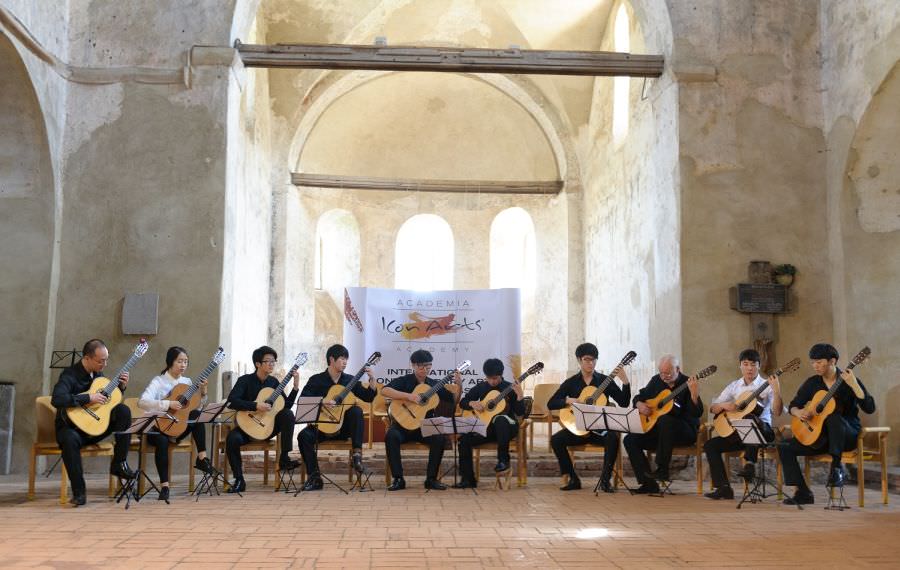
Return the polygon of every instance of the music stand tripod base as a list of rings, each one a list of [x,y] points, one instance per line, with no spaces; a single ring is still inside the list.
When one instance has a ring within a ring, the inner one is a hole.
[[[843,511],[851,508],[844,498],[844,486],[826,485],[828,497],[824,510],[830,510]]]

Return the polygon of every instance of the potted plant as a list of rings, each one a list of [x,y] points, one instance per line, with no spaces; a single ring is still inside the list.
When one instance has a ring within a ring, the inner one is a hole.
[[[774,266],[773,272],[776,282],[787,287],[792,285],[796,272],[796,267],[790,264],[783,264]]]

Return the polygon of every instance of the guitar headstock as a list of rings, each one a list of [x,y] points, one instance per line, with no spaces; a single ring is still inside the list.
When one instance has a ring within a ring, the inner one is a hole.
[[[461,364],[457,366],[456,371],[461,372],[465,370],[471,366],[471,361],[467,360],[466,360],[461,363]]]
[[[711,365],[707,367],[696,373],[695,377],[699,380],[710,376],[717,372],[717,365]]]
[[[624,367],[632,363],[636,358],[638,354],[634,351],[629,351],[623,358],[620,363],[620,366]]]
[[[220,365],[224,360],[226,355],[226,351],[220,346],[214,354],[211,360],[211,363],[216,366]]]
[[[801,362],[800,358],[794,358],[786,364],[774,372],[775,376],[780,376],[785,373],[794,371],[800,368]]]
[[[143,337],[135,347],[134,352],[133,351],[134,356],[140,358],[146,353],[149,348],[149,342],[145,339]]]
[[[306,363],[308,359],[308,352],[302,352],[297,355],[293,364],[292,368],[298,368]]]
[[[365,366],[369,367],[373,366],[379,362],[382,357],[382,353],[376,351],[367,359]]]
[[[544,367],[544,363],[539,361],[527,369],[522,376],[522,380],[527,377],[541,372]]]
[[[871,356],[871,350],[868,346],[864,346],[851,360],[846,369],[849,370],[862,363]]]

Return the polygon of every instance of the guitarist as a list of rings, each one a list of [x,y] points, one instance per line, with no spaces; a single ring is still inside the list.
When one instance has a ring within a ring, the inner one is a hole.
[[[506,406],[503,412],[495,416],[488,427],[485,438],[474,432],[466,433],[459,438],[458,448],[461,479],[453,488],[473,488],[477,487],[473,464],[473,448],[492,441],[497,442],[497,462],[495,472],[506,472],[510,467],[509,443],[518,434],[518,422],[516,418],[525,415],[524,394],[521,384],[513,383],[511,390],[506,397]],[[504,391],[511,384],[503,380],[504,365],[500,359],[490,358],[482,364],[486,379],[472,387],[460,403],[460,407],[464,410],[484,411],[484,406],[480,401],[492,390]]]
[[[657,364],[658,374],[653,376],[645,387],[641,389],[632,400],[640,415],[651,416],[651,410],[646,401],[654,398],[664,390],[673,390],[687,382],[688,390],[682,390],[674,400],[674,406],[670,412],[660,417],[652,429],[646,434],[628,434],[624,439],[624,444],[640,487],[633,492],[640,494],[655,494],[661,491],[657,481],[669,481],[669,468],[673,447],[678,446],[687,446],[695,443],[699,427],[699,419],[703,413],[703,404],[699,394],[699,385],[696,377],[688,377],[681,372],[679,359],[672,354],[661,356]],[[657,471],[651,472],[644,450],[656,449]]]
[[[182,404],[177,400],[165,399],[177,384],[191,385],[193,380],[183,375],[189,365],[189,357],[185,348],[174,346],[168,349],[166,356],[166,368],[157,376],[153,378],[138,401],[138,406],[144,410],[154,412],[174,412],[182,408]],[[169,459],[168,450],[171,437],[157,432],[148,434],[148,442],[155,447],[155,461],[161,484],[159,500],[167,501],[169,497]],[[194,423],[175,440],[175,444],[181,441],[187,436],[191,435],[197,450],[195,468],[208,474],[211,470],[211,464],[207,457],[205,424]],[[207,380],[200,383],[201,407],[207,403]],[[195,420],[200,414],[200,409],[190,411],[189,420]]]
[[[344,412],[343,422],[339,431],[333,434],[327,434],[319,431],[311,423],[298,434],[298,444],[308,477],[303,489],[307,491],[320,490],[324,487],[319,471],[316,453],[316,442],[324,440],[351,440],[353,468],[359,473],[365,472],[362,462],[362,445],[365,427],[362,409],[357,406],[350,406]],[[336,344],[327,349],[326,356],[328,366],[326,370],[309,378],[300,395],[302,397],[315,397],[324,398],[335,384],[345,386],[355,378],[344,372],[349,358],[349,351],[342,345]],[[359,382],[352,388],[352,394],[364,402],[372,402],[377,394],[374,388],[375,378],[370,368],[366,366],[365,370],[368,376],[368,386],[364,387]]]
[[[444,450],[445,439],[441,434],[424,438],[420,429],[407,430],[394,421],[385,436],[385,445],[393,480],[387,491],[397,491],[405,489],[406,485],[403,475],[401,455],[401,444],[408,442],[420,442],[429,446],[429,455],[426,472],[425,489],[446,490],[446,486],[438,480],[438,474]],[[382,390],[383,396],[388,399],[418,403],[418,395],[412,393],[417,386],[423,384],[434,385],[439,381],[428,377],[432,367],[433,357],[430,352],[421,349],[413,352],[410,357],[413,373],[395,378]],[[454,384],[449,384],[437,392],[439,399],[454,406],[461,382],[461,376],[457,371]]]
[[[791,415],[808,421],[812,415],[804,408],[818,391],[830,389],[840,376],[843,381],[834,395],[835,409],[824,421],[822,435],[813,446],[806,446],[793,438],[783,443],[778,449],[784,472],[784,484],[797,487],[794,497],[785,498],[784,503],[793,505],[814,504],[814,497],[803,476],[797,456],[816,455],[826,453],[832,456],[832,461],[828,484],[834,486],[843,486],[844,474],[841,462],[842,452],[855,449],[861,426],[858,411],[870,414],[875,413],[875,402],[862,383],[851,370],[842,371],[836,366],[839,354],[835,347],[829,344],[821,343],[812,346],[809,352],[812,367],[815,373],[804,382],[789,405]]]
[[[619,451],[619,436],[617,432],[608,431],[602,435],[593,431],[581,437],[563,428],[552,436],[550,442],[559,464],[561,474],[569,476],[567,484],[559,489],[565,491],[577,490],[581,488],[581,484],[568,451],[569,446],[584,445],[590,443],[604,446],[604,453],[600,487],[605,493],[612,493],[611,476]],[[580,394],[586,386],[599,386],[608,377],[595,371],[596,362],[598,358],[598,349],[593,343],[583,343],[576,348],[575,355],[580,368],[579,372],[564,381],[549,400],[547,407],[551,410],[557,410],[577,401]],[[627,407],[632,394],[629,379],[622,366],[617,377],[623,382],[621,388],[614,382],[610,382],[604,391],[608,399],[614,401],[623,407]]]
[[[757,399],[758,405],[762,407],[759,413],[757,425],[766,441],[773,442],[775,435],[771,425],[773,416],[780,416],[783,410],[783,406],[778,376],[772,375],[767,379],[759,374],[760,356],[755,349],[746,349],[739,354],[741,377],[727,385],[710,406],[710,413],[714,415],[719,413],[737,410],[737,399],[743,392],[755,390],[767,383],[770,388],[763,391]],[[730,485],[722,455],[722,452],[744,450],[745,464],[739,475],[748,481],[755,475],[755,463],[758,456],[758,445],[743,445],[737,432],[733,432],[729,437],[713,437],[706,442],[704,449],[709,465],[713,488],[705,497],[716,500],[734,498],[734,493]]]
[[[239,411],[254,411],[265,412],[271,410],[271,405],[264,402],[258,404],[255,400],[263,388],[278,389],[279,381],[271,375],[275,368],[278,356],[275,350],[268,346],[263,346],[253,351],[252,357],[256,372],[239,377],[233,387],[228,397],[228,408]],[[299,374],[296,370],[293,375],[293,388],[285,398],[285,406],[275,417],[275,428],[269,438],[281,434],[281,446],[279,464],[280,470],[292,470],[299,466],[299,462],[288,457],[292,447],[294,423],[295,418],[292,409],[298,392]],[[228,493],[239,493],[247,489],[242,470],[241,447],[253,439],[236,425],[226,437],[226,454],[231,468],[235,476],[235,482],[228,488]]]
[[[73,494],[70,502],[76,506],[84,505],[86,501],[86,487],[83,475],[80,448],[97,443],[112,433],[124,431],[130,426],[131,414],[127,406],[121,403],[112,408],[109,428],[101,436],[92,437],[82,432],[67,421],[63,409],[95,403],[102,404],[108,400],[102,393],[86,394],[94,379],[98,377],[108,363],[108,350],[103,340],[93,339],[84,344],[81,360],[62,371],[52,393],[51,403],[57,410],[56,423],[56,436],[63,462],[68,472]],[[130,434],[116,434],[110,473],[124,479],[132,479],[137,475],[128,466],[126,462],[130,440]],[[119,377],[119,388],[123,393],[130,376],[125,372]]]

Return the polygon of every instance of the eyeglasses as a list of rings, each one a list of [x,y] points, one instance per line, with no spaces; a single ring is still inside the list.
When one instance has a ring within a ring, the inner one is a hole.
[[[429,364],[414,364],[414,367],[418,369],[423,369],[427,370],[432,368],[432,364],[428,363]]]
[[[279,361],[275,360],[262,360],[261,363],[267,365],[273,365],[277,363]]]

